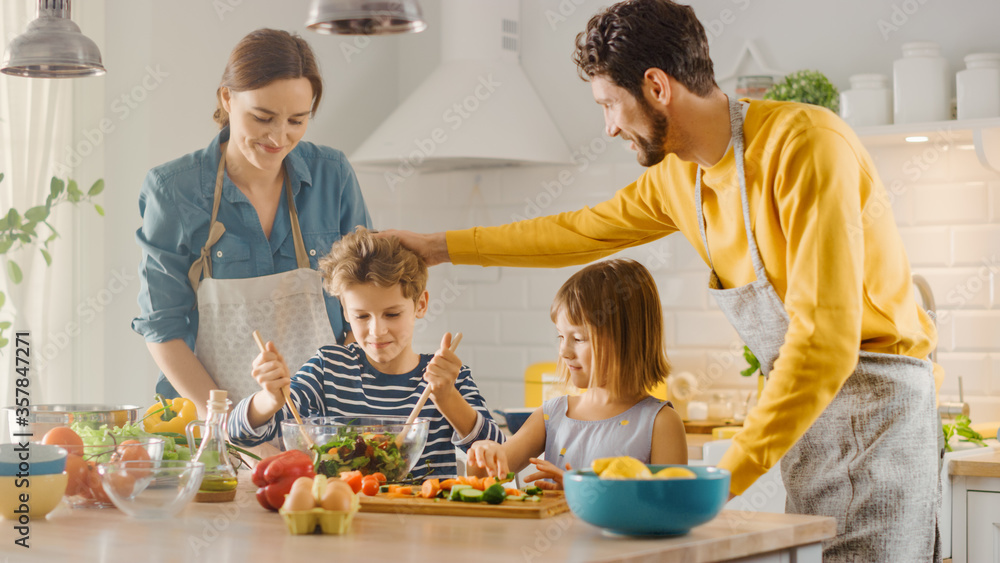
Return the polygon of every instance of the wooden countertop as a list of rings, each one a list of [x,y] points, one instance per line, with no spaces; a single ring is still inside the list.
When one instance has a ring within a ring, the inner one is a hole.
[[[680,537],[654,539],[613,537],[569,514],[538,520],[359,513],[355,517],[352,531],[342,536],[291,536],[279,515],[261,509],[254,497],[254,487],[244,472],[235,502],[215,504],[191,503],[178,517],[159,521],[132,520],[116,509],[69,509],[61,505],[43,521],[31,521],[28,550],[13,544],[18,536],[11,521],[0,524],[0,559],[6,562],[120,561],[167,562],[217,561],[265,562],[334,559],[344,561],[379,561],[400,560],[445,563],[536,561],[641,561],[658,560],[702,562],[739,558],[818,542],[835,535],[835,520],[823,517],[749,512],[724,511],[715,519]]]
[[[972,455],[950,460],[949,473],[953,476],[991,477],[1000,478],[1000,450],[994,449],[986,450],[980,455]]]

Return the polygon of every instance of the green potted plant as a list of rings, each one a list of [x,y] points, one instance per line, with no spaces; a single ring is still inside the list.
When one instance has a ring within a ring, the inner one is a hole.
[[[9,209],[0,219],[0,256],[6,259],[6,272],[9,280],[16,285],[22,282],[23,273],[18,263],[6,255],[10,252],[24,248],[38,247],[48,267],[53,262],[49,246],[60,235],[49,220],[54,207],[67,203],[75,205],[82,203],[92,204],[99,215],[104,216],[104,209],[98,204],[93,202],[93,198],[100,194],[104,188],[104,179],[99,179],[85,192],[79,189],[76,181],[71,179],[66,181],[52,176],[49,193],[43,203],[29,208],[22,213],[14,208]],[[0,321],[0,350],[10,343],[4,332],[11,327],[11,321]],[[0,312],[6,303],[6,295],[0,290]],[[0,183],[5,176],[0,172]],[[42,231],[43,226],[47,231]]]
[[[744,344],[743,351],[744,359],[748,362],[748,367],[740,372],[742,376],[747,377],[753,376],[756,373],[758,377],[757,396],[759,398],[762,392],[765,380],[765,377],[762,371],[760,363],[751,350]]]
[[[783,81],[777,83],[765,92],[764,98],[769,100],[790,101],[813,104],[828,108],[835,113],[839,113],[839,91],[821,72],[813,70],[800,70],[787,75]]]

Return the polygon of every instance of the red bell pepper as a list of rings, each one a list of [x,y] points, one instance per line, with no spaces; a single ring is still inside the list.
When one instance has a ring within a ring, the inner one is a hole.
[[[299,450],[290,450],[264,459],[255,468],[252,474],[252,481],[259,487],[256,497],[261,506],[269,510],[277,511],[281,506],[292,485],[296,479],[302,476],[315,477],[313,461],[309,455]]]

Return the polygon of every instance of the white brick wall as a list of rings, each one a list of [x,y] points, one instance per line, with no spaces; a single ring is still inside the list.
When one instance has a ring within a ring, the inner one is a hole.
[[[957,400],[959,374],[975,421],[1000,420],[1000,257],[1000,183],[980,166],[972,151],[930,146],[880,148],[872,152],[880,176],[892,194],[892,207],[914,271],[928,277],[940,312],[938,359],[948,374],[941,391],[943,400]],[[532,363],[556,359],[555,332],[547,312],[557,288],[579,267],[555,269],[502,269],[498,275],[480,277],[468,267],[439,266],[431,269],[431,313],[414,341],[421,350],[435,350],[445,329],[466,333],[459,355],[469,364],[492,408],[522,405],[524,370]],[[599,203],[636,178],[642,169],[617,157],[618,146],[612,143],[586,166],[519,168],[457,172],[411,177],[393,192],[385,187],[380,174],[361,174],[360,179],[378,228],[402,227],[429,231],[508,222],[513,215],[553,213]],[[677,234],[618,254],[636,259],[649,268],[657,282],[664,308],[666,342],[674,370],[692,372],[714,389],[754,389],[757,382],[738,374],[745,366],[738,337],[706,292],[708,268],[686,239]]]

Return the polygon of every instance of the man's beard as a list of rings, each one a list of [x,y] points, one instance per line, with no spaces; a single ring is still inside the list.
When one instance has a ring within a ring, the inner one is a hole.
[[[668,120],[666,116],[654,110],[647,100],[639,96],[639,104],[649,126],[650,132],[649,137],[638,136],[631,140],[635,143],[637,150],[637,160],[641,166],[650,167],[659,163],[665,158],[667,151],[664,147],[669,128]]]

